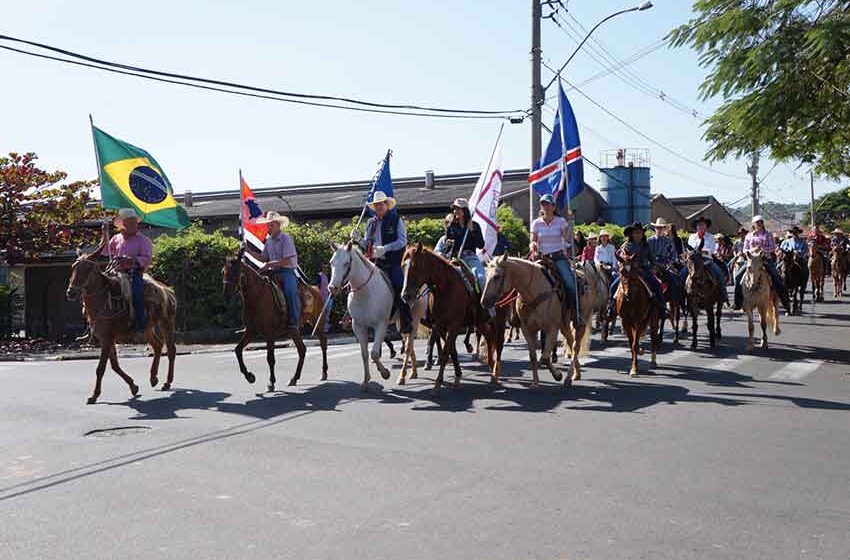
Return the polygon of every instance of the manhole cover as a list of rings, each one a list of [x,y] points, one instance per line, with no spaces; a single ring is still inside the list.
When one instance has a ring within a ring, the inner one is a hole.
[[[91,437],[100,437],[98,438],[112,437],[142,434],[146,433],[152,428],[148,426],[136,425],[138,426],[123,426],[92,430],[85,433],[84,436]]]

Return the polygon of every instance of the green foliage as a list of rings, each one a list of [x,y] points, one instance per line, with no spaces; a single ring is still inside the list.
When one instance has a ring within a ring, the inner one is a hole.
[[[597,233],[603,229],[608,231],[611,235],[610,243],[616,247],[619,247],[624,242],[623,227],[613,224],[607,223],[603,226],[597,225],[598,224],[578,225],[575,230],[582,232],[586,238],[589,233],[593,232]]]
[[[702,99],[721,96],[724,102],[706,122],[705,137],[711,145],[706,157],[710,160],[719,160],[731,155],[740,156],[768,147],[772,158],[779,160],[797,159],[814,164],[815,172],[834,178],[850,175],[850,126],[850,104],[846,101],[850,88],[850,15],[845,2],[826,2],[819,0],[758,0],[730,2],[726,0],[695,0],[693,7],[696,17],[670,33],[670,42],[674,47],[689,46],[700,54],[700,64],[710,70],[701,87]]]
[[[286,228],[285,232],[293,238],[298,254],[299,265],[306,275],[312,282],[321,269],[322,265],[329,262],[333,252],[332,243],[342,243],[348,241],[354,222],[337,222],[330,226],[320,223],[292,224]]]
[[[439,239],[444,234],[444,224],[443,220],[434,218],[423,218],[418,220],[405,222],[409,244],[420,242],[429,247],[434,247]]]
[[[10,335],[12,331],[12,326],[15,309],[15,296],[18,289],[7,285],[0,285],[0,335],[5,337]]]
[[[530,235],[522,219],[515,215],[512,207],[505,205],[500,205],[497,209],[497,221],[502,229],[502,233],[506,238],[510,246],[508,253],[512,255],[523,256],[527,253],[529,249]]]
[[[238,250],[239,240],[225,236],[222,232],[206,233],[198,225],[193,225],[175,234],[159,236],[154,243],[154,256],[150,274],[173,288],[178,298],[178,327],[182,330],[194,330],[239,325],[240,321],[237,307],[226,302],[223,297],[222,271],[225,258]]]
[[[831,230],[836,227],[840,227],[848,232],[847,226],[850,225],[850,189],[841,189],[823,195],[815,201],[815,211],[817,222]]]

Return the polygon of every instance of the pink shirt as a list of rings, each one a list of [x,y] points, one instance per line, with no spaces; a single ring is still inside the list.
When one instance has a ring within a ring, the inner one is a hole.
[[[287,258],[291,258],[288,264],[281,265],[282,268],[294,269],[298,268],[298,262],[296,248],[291,237],[285,233],[281,232],[275,237],[270,235],[266,238],[262,255],[269,261],[279,261]]]
[[[109,254],[113,256],[130,257],[134,258],[139,269],[144,270],[149,266],[152,258],[152,243],[149,238],[140,233],[133,235],[127,236],[122,232],[114,235],[109,242]]]
[[[743,250],[746,252],[753,250],[751,249],[760,248],[765,253],[774,253],[776,246],[772,233],[766,231],[751,231],[745,238],[743,246]]]
[[[562,216],[554,216],[551,222],[548,225],[543,218],[539,217],[533,221],[531,229],[532,233],[537,234],[538,249],[541,254],[549,254],[563,251],[565,247],[564,236],[568,226],[567,222]]]

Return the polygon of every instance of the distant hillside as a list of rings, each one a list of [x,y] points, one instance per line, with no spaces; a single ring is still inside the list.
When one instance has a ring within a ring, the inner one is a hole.
[[[795,213],[800,212],[807,212],[809,208],[808,204],[796,203],[784,203],[768,201],[761,203],[762,212],[768,219],[785,223],[795,223]],[[748,204],[744,206],[729,208],[730,212],[740,221],[745,224],[749,223],[751,216],[751,206]]]

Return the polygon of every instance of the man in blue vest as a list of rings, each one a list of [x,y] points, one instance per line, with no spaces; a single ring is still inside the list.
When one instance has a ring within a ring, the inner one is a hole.
[[[404,222],[396,212],[391,212],[397,203],[394,197],[389,197],[382,191],[376,191],[368,205],[375,215],[366,222],[365,235],[361,240],[355,231],[352,236],[366,252],[368,258],[374,260],[378,267],[389,277],[395,294],[396,306],[399,311],[401,323],[401,334],[410,333],[411,327],[411,317],[410,308],[401,299],[401,294],[404,282],[404,276],[401,266],[402,257],[407,243],[406,229]]]

